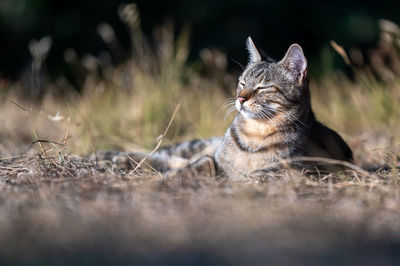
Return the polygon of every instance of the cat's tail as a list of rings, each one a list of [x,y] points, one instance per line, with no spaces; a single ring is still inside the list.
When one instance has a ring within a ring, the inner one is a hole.
[[[197,139],[180,143],[174,145],[163,147],[157,150],[152,154],[147,153],[135,152],[107,151],[101,151],[91,155],[91,159],[99,163],[101,167],[111,166],[111,167],[122,170],[130,170],[135,169],[139,162],[141,167],[152,168],[160,172],[166,172],[170,170],[184,167],[203,156],[208,156],[212,157],[217,146],[222,140],[222,138],[210,138],[208,139]]]

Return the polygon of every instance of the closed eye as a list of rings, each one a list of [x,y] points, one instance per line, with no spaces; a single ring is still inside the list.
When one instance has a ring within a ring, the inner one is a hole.
[[[277,90],[275,86],[259,86],[261,87],[257,87],[256,90],[257,93],[273,93],[277,91],[275,90]]]

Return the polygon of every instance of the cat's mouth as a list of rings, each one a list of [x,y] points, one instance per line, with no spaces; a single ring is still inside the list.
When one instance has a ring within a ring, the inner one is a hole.
[[[241,113],[244,117],[251,118],[256,118],[257,115],[251,110],[250,109],[250,108],[245,106],[243,102],[241,103],[239,99],[237,100],[236,101],[235,106],[239,113]]]
[[[236,101],[235,105],[236,109],[240,112],[251,113],[251,111],[247,108],[249,107],[244,106],[244,102],[241,102],[239,98]]]

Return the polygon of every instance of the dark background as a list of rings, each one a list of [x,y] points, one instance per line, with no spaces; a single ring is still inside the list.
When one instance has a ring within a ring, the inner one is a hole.
[[[375,46],[379,35],[377,23],[378,19],[384,18],[400,24],[400,1],[291,1],[287,0],[273,1],[252,0],[248,1],[226,0],[206,0],[202,1],[188,0],[173,1],[169,0],[140,0],[136,2],[140,13],[144,32],[150,35],[155,26],[163,24],[168,18],[173,21],[177,30],[184,24],[191,26],[191,60],[196,59],[201,48],[214,47],[221,49],[232,58],[244,63],[246,59],[244,48],[244,41],[250,34],[258,45],[272,57],[281,58],[290,44],[296,42],[302,45],[308,58],[314,64],[314,75],[320,75],[325,68],[342,67],[338,60],[327,67],[326,53],[331,53],[328,47],[331,39],[346,47],[359,47],[366,53],[369,47]],[[123,45],[129,50],[130,42],[127,27],[119,20],[116,9],[124,1],[114,0],[0,0],[0,78],[17,79],[30,62],[30,57],[27,46],[31,39],[50,35],[53,39],[53,45],[46,63],[52,78],[65,74],[66,66],[63,57],[64,50],[72,46],[80,55],[87,53],[96,55],[106,47],[96,32],[96,26],[103,21],[112,25]]]

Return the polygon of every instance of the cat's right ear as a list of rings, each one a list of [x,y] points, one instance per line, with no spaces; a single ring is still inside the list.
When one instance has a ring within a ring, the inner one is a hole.
[[[306,75],[307,71],[306,72],[307,66],[307,61],[304,55],[302,48],[297,44],[292,44],[289,48],[286,54],[282,60],[280,62],[289,72],[294,80],[301,82]]]
[[[262,61],[261,60],[261,58],[260,54],[251,38],[252,37],[248,37],[246,41],[246,46],[249,53],[249,65],[254,63]]]

